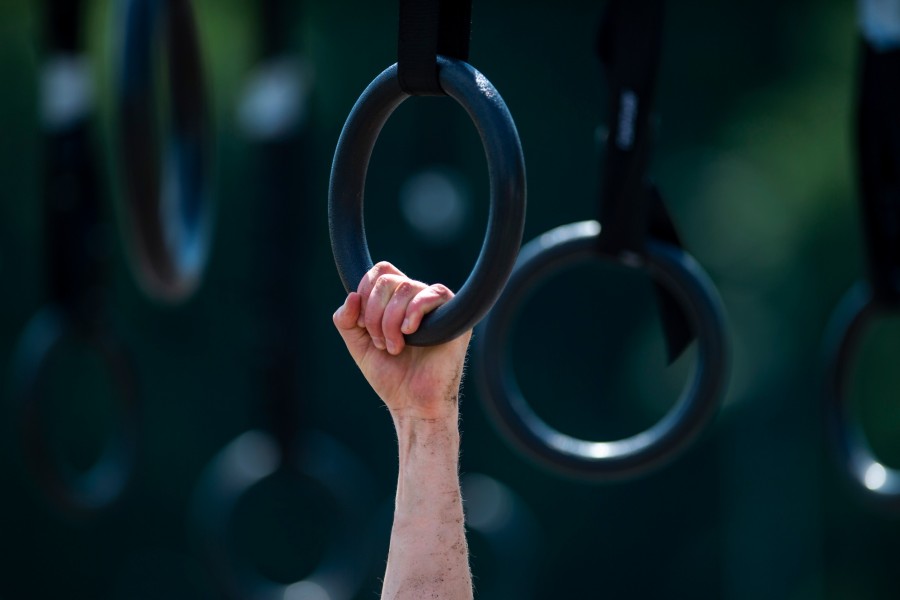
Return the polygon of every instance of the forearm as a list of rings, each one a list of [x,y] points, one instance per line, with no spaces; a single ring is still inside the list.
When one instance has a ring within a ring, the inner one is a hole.
[[[449,415],[435,420],[393,416],[399,443],[399,472],[394,521],[382,595],[384,599],[427,598],[472,599],[472,589],[458,472],[460,439],[456,411]]]

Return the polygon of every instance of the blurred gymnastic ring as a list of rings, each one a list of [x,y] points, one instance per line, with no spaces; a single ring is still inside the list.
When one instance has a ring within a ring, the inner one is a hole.
[[[209,197],[207,165],[210,146],[205,89],[196,29],[189,0],[122,0],[124,17],[121,59],[115,92],[120,132],[119,137],[126,222],[138,280],[150,295],[169,301],[178,301],[190,295],[198,285],[207,261],[210,240],[211,202]],[[167,127],[166,149],[161,158],[158,142],[154,51],[161,36],[168,60],[169,102],[171,113]]]
[[[854,418],[850,406],[849,390],[853,369],[854,359],[863,334],[869,322],[877,316],[892,311],[888,307],[880,305],[874,298],[869,283],[860,280],[844,295],[833,314],[827,330],[826,343],[826,376],[825,381],[826,417],[835,454],[852,481],[859,486],[859,490],[875,501],[900,507],[900,471],[885,466],[877,460],[861,426]]]
[[[90,512],[108,507],[120,498],[132,477],[135,466],[139,423],[137,387],[131,362],[113,339],[96,331],[85,331],[77,327],[57,309],[45,308],[28,323],[16,352],[13,375],[13,393],[20,406],[24,452],[27,466],[54,503],[62,509],[77,512]],[[54,352],[69,340],[90,348],[102,358],[114,383],[115,398],[119,406],[114,428],[101,455],[91,468],[82,473],[61,469],[54,458],[41,417],[42,385],[50,376],[48,372]]]
[[[590,479],[609,480],[633,476],[670,459],[696,436],[717,409],[726,381],[728,361],[723,309],[717,292],[702,269],[688,254],[669,244],[648,239],[646,256],[629,255],[629,259],[600,253],[597,242],[601,226],[595,221],[585,221],[559,227],[526,244],[505,290],[476,335],[476,359],[480,367],[484,402],[500,431],[528,455],[555,470]],[[693,376],[677,402],[661,420],[644,432],[616,441],[589,441],[575,438],[553,429],[532,410],[518,386],[507,353],[509,332],[518,308],[525,300],[529,291],[562,266],[583,259],[597,259],[646,270],[655,281],[664,286],[678,302],[698,338],[698,356]]]
[[[355,597],[368,570],[368,544],[359,538],[365,526],[364,501],[371,493],[369,474],[352,453],[331,436],[315,431],[305,432],[294,458],[281,456],[278,445],[272,436],[262,430],[252,430],[242,434],[222,449],[203,471],[192,499],[192,516],[193,532],[202,552],[227,596],[236,599],[266,600],[272,598],[327,598],[331,600],[350,600]],[[235,545],[235,515],[239,502],[254,487],[287,465],[296,467],[299,473],[321,484],[334,500],[336,512],[340,514],[338,530],[331,537],[323,559],[311,573],[302,580],[287,584],[272,580],[242,557]]]
[[[466,110],[478,131],[486,154],[490,180],[490,209],[486,235],[475,266],[467,280],[452,300],[428,315],[417,332],[407,337],[407,343],[419,346],[436,345],[455,338],[478,323],[496,301],[515,263],[523,232],[525,213],[525,166],[520,142],[514,122],[502,98],[486,78],[466,62],[438,56],[440,82],[444,90]],[[329,194],[329,221],[332,249],[339,274],[346,290],[355,290],[363,276],[373,266],[364,231],[363,200],[367,169],[377,137],[390,115],[409,96],[399,88],[396,63],[384,71],[366,88],[349,114],[336,148],[331,174]]]

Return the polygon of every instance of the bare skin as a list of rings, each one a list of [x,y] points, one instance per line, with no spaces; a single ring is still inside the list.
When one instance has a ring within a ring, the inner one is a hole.
[[[405,345],[404,336],[417,330],[424,315],[450,300],[454,294],[440,283],[431,286],[410,279],[389,263],[381,262],[368,272],[334,315],[333,320],[351,355],[371,386],[388,408],[397,432],[399,451],[399,468],[394,520],[382,594],[385,599],[410,599],[435,598],[465,600],[473,598],[458,471],[460,441],[458,397],[464,363],[471,331],[447,343],[432,347],[414,347]]]

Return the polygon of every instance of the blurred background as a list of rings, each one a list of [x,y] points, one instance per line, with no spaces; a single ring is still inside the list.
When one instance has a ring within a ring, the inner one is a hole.
[[[105,320],[132,364],[137,396],[136,458],[128,485],[116,503],[94,511],[60,508],[25,458],[15,361],[24,331],[49,299],[42,198],[47,185],[40,85],[45,47],[42,2],[3,0],[0,11],[0,276],[0,598],[377,598],[387,549],[396,472],[396,444],[390,419],[347,355],[329,317],[345,296],[330,253],[326,213],[329,166],[344,119],[364,87],[396,58],[396,2],[296,2],[281,15],[278,44],[264,31],[257,4],[234,0],[195,0],[212,128],[210,199],[215,204],[209,261],[200,288],[182,303],[170,304],[146,295],[130,266],[113,95],[122,27],[120,8],[109,0],[86,1],[82,27],[97,109],[90,131],[98,161],[106,253]],[[650,167],[687,248],[709,272],[728,312],[733,360],[723,407],[699,439],[673,461],[637,479],[600,485],[567,477],[530,462],[500,436],[481,405],[478,364],[470,364],[464,385],[462,470],[477,596],[488,598],[895,598],[900,521],[855,493],[829,454],[822,410],[822,338],[833,306],[864,270],[851,137],[859,41],[853,2],[687,0],[669,3],[657,100],[658,140]],[[668,368],[649,281],[640,275],[590,262],[554,276],[524,304],[509,346],[521,388],[540,414],[559,429],[591,439],[616,439],[644,429],[666,413],[690,374],[693,351]],[[524,148],[528,179],[527,241],[555,226],[595,217],[608,96],[592,46],[603,3],[563,0],[542,3],[487,0],[474,2],[470,61],[495,84],[515,119]],[[413,277],[459,287],[475,262],[488,213],[487,171],[476,132],[463,111],[446,97],[405,101],[383,130],[370,165],[366,194],[367,229],[373,258],[390,260]],[[59,349],[40,376],[46,451],[61,469],[86,473],[119,427],[122,393],[100,354],[76,340]],[[851,385],[852,401],[875,450],[887,465],[900,466],[900,318],[882,318],[864,337]],[[268,75],[291,108],[281,125],[267,122],[253,106]],[[273,150],[272,130],[287,131],[287,151]],[[281,69],[260,70],[275,48]]]

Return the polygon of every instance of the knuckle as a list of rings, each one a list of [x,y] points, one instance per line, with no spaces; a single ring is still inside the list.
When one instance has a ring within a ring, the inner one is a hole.
[[[385,280],[385,275],[377,275],[374,279],[372,286],[373,290],[379,290],[385,286],[387,282]]]
[[[430,286],[436,295],[443,298],[447,298],[452,297],[453,293],[449,288],[442,284],[437,283]]]
[[[372,270],[376,275],[381,276],[389,274],[394,274],[398,272],[395,266],[391,263],[387,261],[380,261],[373,266]]]
[[[396,284],[396,276],[386,273],[378,276],[373,285],[373,291],[377,291],[377,293],[382,294],[386,293],[388,290],[392,290]]]
[[[360,291],[373,289],[377,284],[380,278],[384,275],[385,271],[383,265],[387,263],[378,263],[371,268],[363,277],[360,283]]]
[[[396,293],[397,295],[406,297],[415,294],[417,290],[415,285],[411,281],[407,279],[399,283],[396,289]]]

